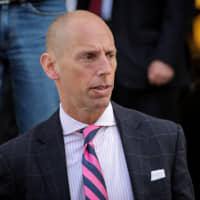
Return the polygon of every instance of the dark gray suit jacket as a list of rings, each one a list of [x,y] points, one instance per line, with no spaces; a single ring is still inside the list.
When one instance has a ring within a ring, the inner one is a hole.
[[[113,107],[123,146],[129,173],[131,179],[135,200],[194,200],[192,183],[188,171],[186,162],[185,141],[181,127],[172,122],[166,121],[154,118],[132,110],[124,108],[113,103]],[[64,145],[58,110],[51,118],[36,127],[27,133],[12,140],[0,147],[0,200],[24,200],[65,200],[70,199],[65,160]],[[166,177],[151,182],[151,170],[164,169]]]

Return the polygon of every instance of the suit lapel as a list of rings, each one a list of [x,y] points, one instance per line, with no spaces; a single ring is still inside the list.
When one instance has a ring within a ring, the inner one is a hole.
[[[44,123],[41,132],[36,134],[37,139],[38,147],[35,153],[38,164],[45,182],[48,187],[48,192],[50,192],[51,198],[52,199],[70,199],[69,192],[69,187],[67,177],[66,163],[64,145],[62,134],[62,131],[59,119],[59,112],[57,111],[49,120]]]
[[[144,163],[142,160],[143,149],[146,144],[146,138],[144,134],[146,132],[142,129],[145,127],[145,131],[147,127],[142,125],[144,122],[145,124],[144,119],[140,119],[138,114],[134,119],[133,112],[128,109],[125,110],[125,109],[120,106],[115,104],[116,103],[111,103],[113,104],[113,108],[117,122],[117,124],[120,134],[124,151],[128,169],[131,180],[134,196],[135,200],[139,200],[141,195],[140,196],[139,191],[142,191],[144,176],[146,172],[145,171]]]

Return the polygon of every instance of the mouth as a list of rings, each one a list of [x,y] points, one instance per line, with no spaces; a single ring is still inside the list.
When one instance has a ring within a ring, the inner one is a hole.
[[[97,86],[90,89],[104,90],[110,87],[111,86],[106,85],[104,86]]]
[[[100,86],[91,87],[90,89],[95,95],[102,96],[108,96],[111,92],[111,87],[112,89],[111,85],[98,85]]]

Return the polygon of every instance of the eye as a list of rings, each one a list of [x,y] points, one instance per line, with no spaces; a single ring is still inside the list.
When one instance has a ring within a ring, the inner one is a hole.
[[[114,58],[115,57],[115,53],[111,52],[107,52],[109,53],[106,53],[106,56],[109,58]]]
[[[88,53],[84,55],[83,58],[87,60],[89,60],[94,59],[96,55],[93,53]]]

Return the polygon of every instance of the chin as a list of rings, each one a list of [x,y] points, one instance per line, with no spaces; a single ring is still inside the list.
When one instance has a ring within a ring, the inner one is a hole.
[[[104,101],[93,102],[93,105],[94,109],[105,109],[108,105],[110,101],[111,100],[102,100]]]

